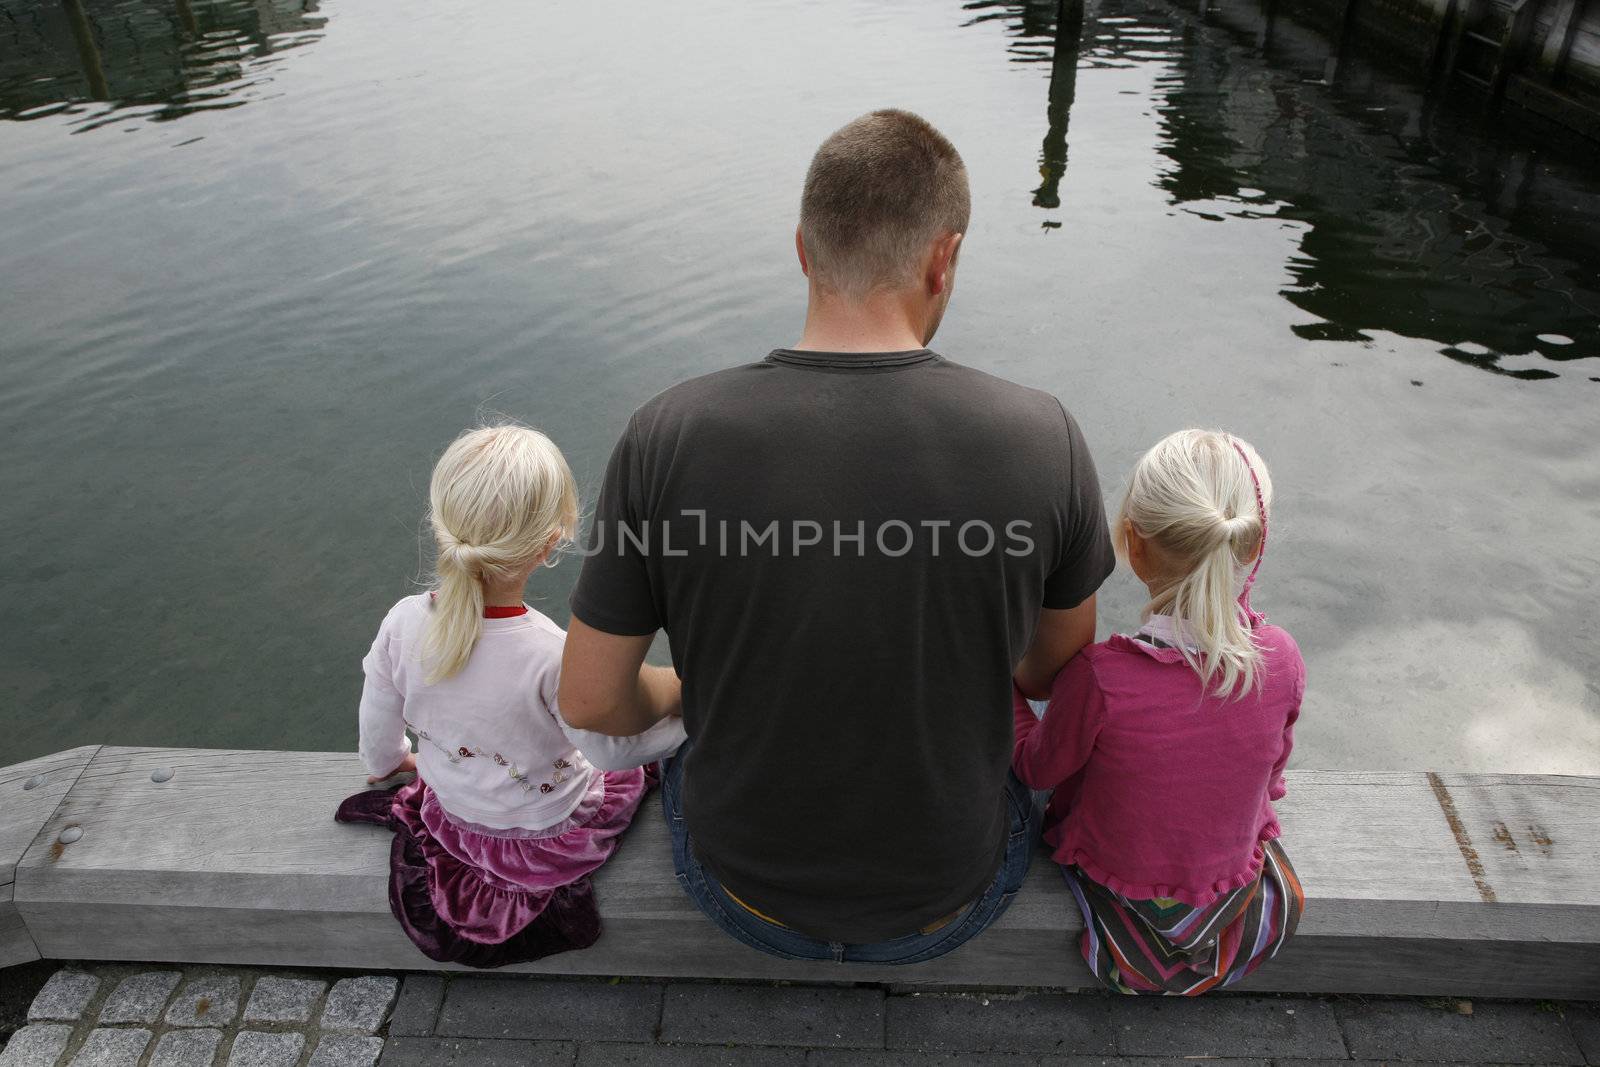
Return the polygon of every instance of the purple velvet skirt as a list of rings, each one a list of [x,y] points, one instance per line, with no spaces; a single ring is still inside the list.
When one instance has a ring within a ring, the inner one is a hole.
[[[476,967],[498,967],[593,945],[602,928],[590,876],[610,857],[644,797],[658,782],[658,767],[609,772],[555,835],[525,836],[514,831],[493,831],[453,821],[421,778],[392,790],[368,790],[348,798],[337,808],[336,821],[386,825],[395,835],[390,851],[390,908],[409,938],[430,959]]]

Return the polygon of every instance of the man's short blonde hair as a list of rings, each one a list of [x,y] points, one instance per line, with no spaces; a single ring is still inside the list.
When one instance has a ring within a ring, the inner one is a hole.
[[[952,143],[923,118],[904,110],[886,109],[866,114],[833,133],[817,150],[807,174],[801,206],[800,227],[811,275],[820,285],[857,300],[878,289],[900,289],[912,285],[923,254],[934,238],[965,231],[970,215],[970,196],[964,163]]]

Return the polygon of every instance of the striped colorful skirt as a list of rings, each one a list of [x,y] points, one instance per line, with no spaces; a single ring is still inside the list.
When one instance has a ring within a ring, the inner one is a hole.
[[[1292,937],[1306,904],[1303,888],[1282,847],[1275,840],[1263,842],[1263,867],[1258,879],[1198,909],[1172,899],[1130,900],[1089,879],[1077,866],[1061,867],[1086,924],[1081,940],[1082,955],[1097,978],[1109,988],[1126,994],[1195,996],[1242,980],[1274,955]]]

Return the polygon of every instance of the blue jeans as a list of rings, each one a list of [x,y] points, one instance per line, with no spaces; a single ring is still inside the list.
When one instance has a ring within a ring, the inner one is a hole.
[[[979,934],[1003,914],[1022,885],[1029,866],[1043,810],[1042,795],[1034,795],[1013,775],[1009,775],[1006,792],[1010,813],[1010,827],[1006,853],[996,877],[975,901],[960,910],[954,919],[930,933],[916,933],[876,943],[852,944],[822,940],[765,920],[737,902],[702,865],[695,855],[681,811],[683,758],[688,749],[687,743],[675,757],[664,763],[661,784],[663,806],[672,840],[674,866],[679,884],[707,917],[731,937],[753,948],[780,958],[887,964],[917,963],[943,955]]]

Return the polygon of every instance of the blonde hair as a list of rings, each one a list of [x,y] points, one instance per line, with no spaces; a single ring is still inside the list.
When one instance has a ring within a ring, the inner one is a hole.
[[[1145,615],[1164,613],[1173,617],[1181,653],[1208,688],[1215,679],[1217,695],[1242,694],[1259,685],[1261,656],[1249,618],[1239,600],[1246,577],[1261,552],[1273,489],[1266,465],[1250,444],[1223,432],[1190,429],[1169,435],[1144,454],[1135,467],[1121,505],[1114,535],[1118,554],[1127,559],[1126,523],[1154,547],[1155,563],[1168,581],[1145,607]]]
[[[436,464],[431,478],[429,520],[436,543],[434,604],[424,648],[429,685],[453,676],[465,666],[481,633],[486,581],[510,579],[575,535],[578,521],[577,491],[571,471],[558,447],[541,432],[517,425],[497,425],[467,431],[455,439]]]

